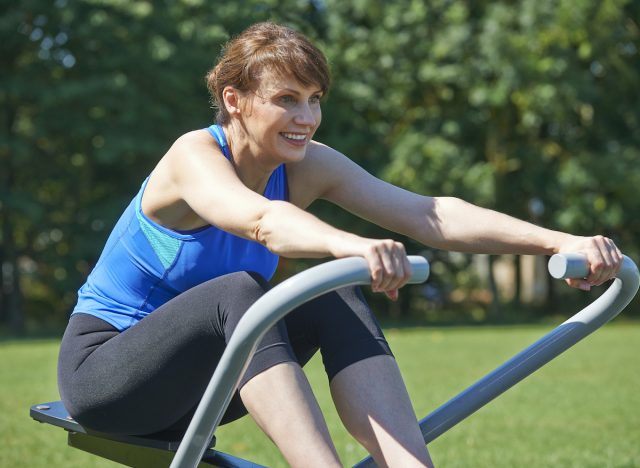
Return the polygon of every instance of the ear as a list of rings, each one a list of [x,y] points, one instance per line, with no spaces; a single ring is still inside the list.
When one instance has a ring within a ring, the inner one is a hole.
[[[226,86],[223,91],[222,96],[224,105],[226,109],[230,116],[238,116],[241,112],[241,98],[240,94],[238,90],[230,86]]]

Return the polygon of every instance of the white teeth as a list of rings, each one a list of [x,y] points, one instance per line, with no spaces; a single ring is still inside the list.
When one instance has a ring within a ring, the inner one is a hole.
[[[300,141],[304,140],[306,137],[307,136],[303,134],[283,133],[282,134],[283,136],[289,139]]]

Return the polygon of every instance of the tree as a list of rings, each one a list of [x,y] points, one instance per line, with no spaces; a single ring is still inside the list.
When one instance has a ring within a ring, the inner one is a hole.
[[[95,261],[113,223],[155,163],[179,134],[204,126],[213,118],[202,79],[226,40],[253,22],[269,19],[288,24],[311,36],[327,54],[333,68],[334,86],[326,102],[318,138],[350,156],[374,174],[420,193],[457,196],[519,217],[582,234],[601,232],[613,236],[628,253],[638,259],[640,162],[640,120],[637,94],[640,5],[629,0],[583,0],[498,2],[450,0],[419,1],[247,0],[242,2],[81,0],[27,1],[1,5],[0,136],[0,260],[2,274],[0,321],[19,331],[28,319],[60,321],[74,305],[75,293]],[[477,286],[468,258],[433,251],[434,280],[445,292],[452,284],[466,292]],[[322,203],[314,209],[322,218],[366,235],[388,235]],[[284,262],[291,272],[305,264]]]
[[[386,2],[363,0],[356,2],[329,2],[328,44],[336,44],[332,57],[341,84],[340,107],[355,110],[360,116],[344,113],[356,122],[361,144],[373,143],[374,149],[364,150],[363,162],[390,160],[376,165],[389,180],[421,193],[458,196],[512,215],[581,234],[605,233],[613,236],[629,254],[638,255],[632,238],[637,237],[639,205],[633,194],[640,172],[637,94],[634,90],[638,72],[638,5],[628,1],[582,2],[529,1],[511,2],[418,1]],[[460,284],[467,275],[460,271],[450,280]],[[343,127],[343,122],[335,120],[334,127]]]
[[[3,4],[0,32],[3,41],[0,103],[3,109],[0,133],[1,226],[2,302],[0,321],[13,323],[14,332],[23,329],[25,312],[33,321],[61,320],[75,304],[75,292],[92,267],[113,224],[142,181],[176,137],[187,131],[205,126],[213,120],[203,76],[214,63],[223,43],[253,22],[272,18],[282,21],[293,19],[305,25],[304,17],[311,21],[316,10],[311,3],[249,1],[215,6],[203,1],[162,2],[103,0],[70,2],[29,0],[16,5]],[[21,301],[24,290],[28,301]]]

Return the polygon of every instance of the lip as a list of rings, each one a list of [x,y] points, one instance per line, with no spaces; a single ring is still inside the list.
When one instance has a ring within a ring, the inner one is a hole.
[[[280,132],[279,135],[285,142],[293,146],[300,147],[305,146],[308,141],[308,134],[304,133],[292,132]],[[303,136],[304,138],[297,140],[290,138],[284,135],[290,135]]]

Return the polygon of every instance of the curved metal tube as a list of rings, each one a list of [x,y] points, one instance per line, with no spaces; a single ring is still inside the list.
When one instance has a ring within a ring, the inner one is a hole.
[[[247,311],[238,324],[216,369],[170,466],[174,468],[196,467],[214,433],[259,342],[268,329],[293,309],[313,298],[344,286],[370,284],[369,268],[364,258],[353,257],[332,261],[313,267],[290,278],[276,286],[262,297]],[[409,260],[412,267],[411,283],[425,282],[429,274],[429,263],[422,257],[410,255]]]
[[[588,335],[615,317],[626,307],[636,294],[640,285],[640,275],[637,267],[632,260],[625,256],[621,269],[608,290],[592,303],[533,344],[435,410],[419,422],[424,439],[427,444],[544,365]],[[582,278],[587,275],[588,267],[585,257],[577,254],[559,254],[552,257],[549,262],[549,271],[554,278]],[[375,466],[372,458],[368,457],[356,465],[356,467]]]

